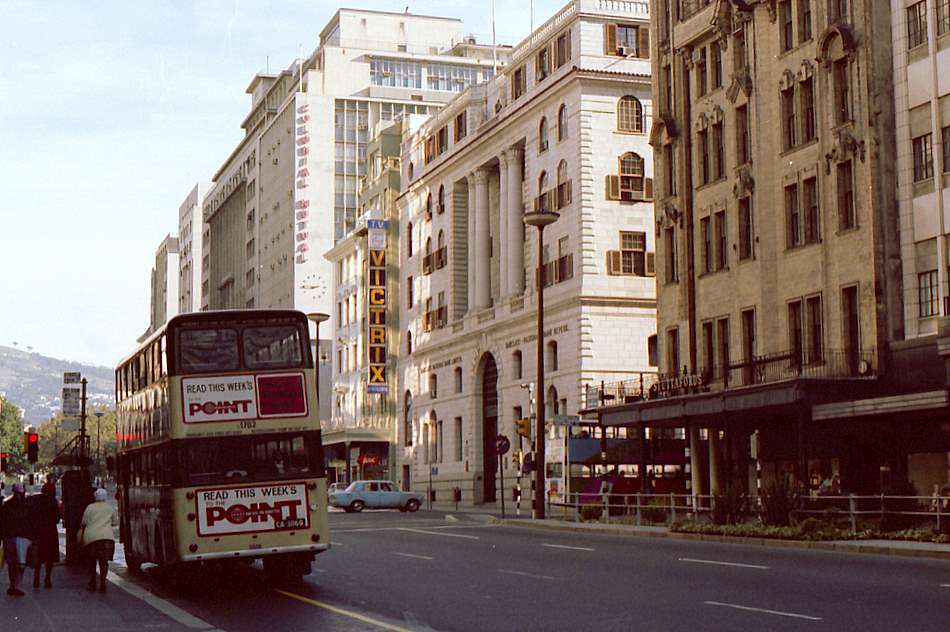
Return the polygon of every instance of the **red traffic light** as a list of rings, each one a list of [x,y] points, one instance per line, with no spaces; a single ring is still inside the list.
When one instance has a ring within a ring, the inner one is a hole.
[[[29,443],[37,443],[39,438],[37,433],[29,433],[28,438]]]

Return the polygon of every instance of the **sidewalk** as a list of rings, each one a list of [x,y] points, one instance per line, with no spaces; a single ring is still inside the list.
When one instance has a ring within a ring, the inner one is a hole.
[[[454,502],[432,502],[430,511],[452,514],[485,517],[491,516],[497,518],[501,518],[501,509],[500,504],[474,505],[459,502],[457,510]],[[506,519],[531,518],[531,505],[523,500],[520,511],[520,517],[516,515],[516,503],[506,501],[505,512]],[[424,503],[419,511],[425,511],[429,510],[428,504]]]
[[[908,541],[874,540],[814,541],[779,540],[775,539],[678,533],[670,532],[668,528],[663,526],[637,526],[588,522],[568,522],[550,519],[541,521],[528,520],[497,520],[499,524],[524,528],[530,528],[573,533],[581,533],[674,539],[763,546],[767,547],[824,550],[848,553],[870,554],[946,560],[950,561],[950,545]]]
[[[167,617],[151,606],[110,582],[106,593],[87,591],[88,576],[83,568],[57,565],[52,574],[53,588],[47,589],[41,587],[37,589],[32,588],[33,569],[28,569],[23,588],[26,593],[24,597],[12,597],[5,594],[7,586],[7,573],[4,567],[0,584],[0,630],[9,630],[18,632],[49,631],[77,632],[87,630],[98,630],[138,632],[143,629],[152,629],[176,631],[190,629]]]

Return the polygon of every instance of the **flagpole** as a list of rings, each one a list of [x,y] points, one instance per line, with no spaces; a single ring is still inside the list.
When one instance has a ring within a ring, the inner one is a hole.
[[[497,76],[497,61],[496,38],[495,6],[495,0],[491,0],[491,11],[492,33],[493,74]]]
[[[303,80],[303,76],[304,62],[302,50],[302,44],[298,44],[299,58],[298,72],[299,78],[299,92],[303,93],[303,86],[302,88]]]

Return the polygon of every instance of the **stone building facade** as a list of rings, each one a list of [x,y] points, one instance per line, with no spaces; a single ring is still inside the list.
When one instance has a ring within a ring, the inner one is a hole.
[[[453,487],[461,488],[462,502],[491,503],[502,493],[493,446],[498,433],[510,438],[514,451],[530,448],[515,432],[515,421],[532,414],[532,397],[545,397],[549,421],[582,409],[587,385],[653,372],[647,347],[655,331],[653,160],[647,134],[655,117],[650,88],[649,14],[646,2],[573,0],[513,49],[507,68],[491,81],[464,91],[402,144],[403,191],[398,201],[400,224],[400,406],[397,433],[397,475],[403,486],[424,490],[431,478],[437,499],[451,500]],[[545,286],[545,393],[535,393],[537,295],[539,284]],[[538,234],[521,222],[525,210],[558,210],[561,218],[544,230],[543,265],[538,267]],[[514,481],[515,469],[509,454],[501,459],[507,481]]]

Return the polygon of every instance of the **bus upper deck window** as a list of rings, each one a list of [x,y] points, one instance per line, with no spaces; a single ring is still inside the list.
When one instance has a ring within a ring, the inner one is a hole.
[[[244,360],[247,369],[257,369],[292,368],[301,366],[303,360],[301,334],[300,329],[294,325],[276,326],[248,327],[243,330]]]
[[[185,329],[180,332],[178,345],[181,371],[185,373],[194,373],[236,370],[239,366],[239,358],[237,340],[237,332],[232,329]]]

